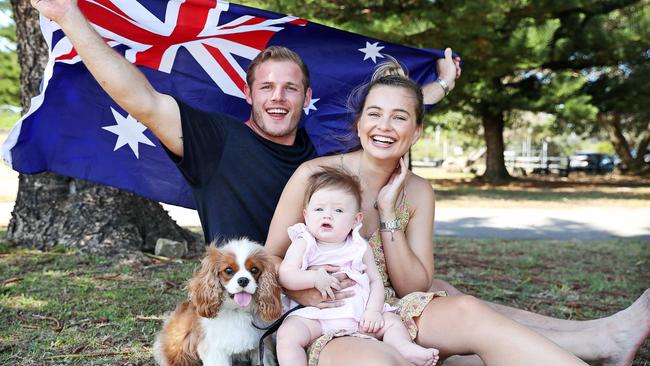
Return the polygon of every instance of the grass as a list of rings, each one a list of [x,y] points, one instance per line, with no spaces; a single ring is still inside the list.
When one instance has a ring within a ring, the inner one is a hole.
[[[650,284],[650,242],[637,240],[578,241],[469,239],[445,237],[436,239],[436,273],[466,293],[491,301],[562,319],[583,320],[608,316],[630,305]],[[634,366],[650,366],[650,339],[646,339],[635,360]]]
[[[182,288],[199,261],[193,260],[158,263],[143,267],[113,263],[110,259],[83,255],[58,248],[49,253],[12,247],[0,235],[0,332],[0,364],[31,365],[153,365],[151,346],[164,314],[187,296]],[[630,240],[592,241],[579,242],[476,240],[439,237],[436,241],[437,274],[467,292],[485,299],[568,319],[586,319],[610,314],[630,304],[650,282],[650,243]],[[639,366],[650,363],[650,343],[646,342],[634,364]]]
[[[496,208],[525,207],[531,208],[540,207],[560,207],[564,208],[586,206],[593,207],[597,206],[641,208],[646,208],[650,199],[650,177],[629,177],[612,174],[608,175],[595,175],[573,174],[569,177],[547,176],[539,176],[521,177],[507,184],[499,185],[487,185],[472,177],[461,176],[468,173],[447,173],[443,169],[429,168],[415,168],[415,173],[431,181],[436,193],[437,205],[447,207],[492,207]]]
[[[438,185],[434,184],[438,204],[445,206],[464,207],[514,207],[527,207],[531,208],[540,207],[592,206],[647,207],[650,200],[650,187],[616,188],[583,188],[576,190],[569,188],[548,188],[537,190],[532,189],[526,190],[510,187],[492,187],[488,188],[471,186],[451,186]]]
[[[0,252],[0,271],[3,275],[0,290],[0,321],[3,325],[0,335],[0,364],[33,365],[39,364],[66,365],[84,364],[89,365],[124,364],[128,362],[138,365],[153,364],[151,357],[151,346],[155,334],[161,324],[162,315],[173,308],[185,295],[182,287],[196,265],[193,260],[139,268],[126,266],[112,263],[110,259],[81,255],[63,250],[44,252],[12,248],[4,244]]]

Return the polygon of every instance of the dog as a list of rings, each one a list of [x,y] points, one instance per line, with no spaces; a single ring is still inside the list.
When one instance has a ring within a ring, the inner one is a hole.
[[[214,243],[207,247],[207,253],[198,270],[188,284],[189,300],[180,303],[166,321],[154,345],[154,358],[161,366],[194,365],[229,366],[248,358],[254,366],[258,362],[258,344],[263,331],[254,326],[262,321],[269,322],[279,317],[282,313],[281,290],[276,278],[276,272],[273,264],[261,245],[246,238],[229,241],[224,247],[217,248]],[[268,366],[276,365],[273,352],[274,346],[269,344],[264,347],[263,365]]]

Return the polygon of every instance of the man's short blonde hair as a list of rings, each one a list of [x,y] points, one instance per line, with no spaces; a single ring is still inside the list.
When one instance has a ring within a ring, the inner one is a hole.
[[[246,77],[249,88],[250,86],[251,88],[254,81],[254,73],[256,68],[263,63],[270,60],[281,61],[289,61],[298,65],[302,72],[303,76],[302,82],[305,92],[310,85],[310,77],[308,69],[306,65],[298,54],[288,48],[281,46],[270,46],[258,54],[251,62],[248,68]]]

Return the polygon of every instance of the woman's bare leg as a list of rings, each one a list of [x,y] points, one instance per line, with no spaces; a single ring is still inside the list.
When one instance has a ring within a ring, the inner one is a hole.
[[[357,366],[362,365],[385,366],[411,366],[411,363],[402,357],[396,349],[385,343],[380,341],[360,338],[356,337],[342,337],[331,340],[324,348],[319,357],[319,366]]]
[[[636,353],[650,333],[650,289],[647,289],[631,306],[611,316],[587,321],[577,321],[558,319],[502,305],[486,302],[485,303],[501,314],[541,334],[550,339],[561,347],[586,361],[600,361],[605,366],[617,366],[630,365]],[[445,281],[435,280],[431,290],[445,290],[451,295],[460,295],[460,291]]]
[[[479,300],[470,296],[435,297],[417,321],[419,330],[416,342],[425,347],[437,347],[443,356],[470,354],[478,354],[486,365],[527,365],[531,366],[556,365],[585,365],[583,362],[544,337],[515,322],[508,319],[494,311]]]
[[[443,363],[440,364],[443,366],[484,366],[484,364],[480,357],[476,355],[470,355],[466,356],[452,356],[445,359]]]

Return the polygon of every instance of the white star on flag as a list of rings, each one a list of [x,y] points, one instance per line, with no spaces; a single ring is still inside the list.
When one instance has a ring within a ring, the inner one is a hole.
[[[385,57],[378,51],[383,50],[384,46],[379,46],[378,43],[380,42],[376,42],[372,44],[367,41],[366,42],[366,46],[367,47],[358,49],[360,51],[365,54],[364,55],[364,61],[370,57],[375,64],[377,56],[381,58]]]
[[[310,101],[310,105],[304,108],[303,108],[305,115],[309,115],[310,111],[313,110],[317,110],[317,109],[314,104],[320,100],[320,98],[312,98]]]
[[[137,158],[139,158],[138,145],[140,143],[146,144],[150,146],[155,146],[143,133],[147,128],[136,120],[129,114],[126,118],[111,107],[111,110],[117,124],[115,125],[101,127],[104,129],[117,135],[118,137],[114,149],[114,151],[127,144],[128,144],[131,149]]]

